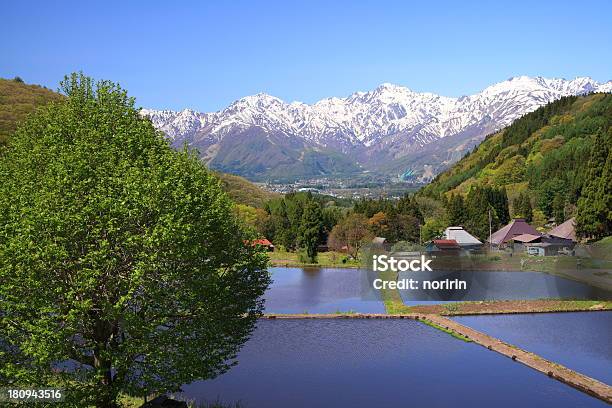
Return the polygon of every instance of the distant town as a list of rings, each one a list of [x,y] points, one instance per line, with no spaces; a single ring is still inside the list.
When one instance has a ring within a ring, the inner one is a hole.
[[[284,194],[295,192],[308,192],[342,198],[358,199],[365,198],[399,198],[408,193],[415,192],[427,183],[411,181],[403,181],[398,178],[388,181],[375,179],[369,180],[356,180],[321,177],[301,180],[297,180],[292,182],[262,182],[254,184],[268,191]]]

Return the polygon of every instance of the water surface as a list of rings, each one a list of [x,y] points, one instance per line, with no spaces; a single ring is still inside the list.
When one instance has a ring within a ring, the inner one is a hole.
[[[301,320],[261,321],[254,335],[238,356],[239,364],[229,372],[213,380],[196,382],[183,387],[183,396],[199,402],[220,400],[226,403],[241,402],[243,407],[394,407],[495,407],[499,408],[532,407],[602,407],[606,404],[509,359],[471,343],[466,343],[416,321],[404,320]]]
[[[612,385],[612,312],[578,312],[574,313],[559,313],[482,316],[462,316],[452,318],[460,323],[500,339],[599,380]]]
[[[265,295],[267,313],[331,313],[352,311],[366,313],[384,313],[385,309],[380,297],[380,292],[373,288],[372,282],[379,275],[364,269],[336,268],[300,268],[274,267],[269,269],[272,275],[273,283]],[[439,303],[449,301],[559,298],[574,299],[612,299],[612,292],[596,288],[583,283],[556,276],[535,272],[444,272],[437,271],[425,273],[401,273],[400,278],[412,277],[421,280],[461,279],[467,281],[468,290],[456,291],[435,290],[429,291],[400,291],[404,303],[411,305],[416,304]]]
[[[346,268],[297,268],[276,267],[268,269],[272,274],[273,283],[264,296],[266,300],[266,313],[331,313],[352,311],[366,313],[385,313],[385,309],[379,295],[367,281],[368,275],[362,270]]]
[[[447,301],[513,300],[527,300],[549,298],[607,300],[612,299],[612,292],[583,283],[558,276],[540,272],[512,271],[436,271],[427,273],[419,272],[400,273],[400,278],[414,278],[420,280],[433,280],[458,279],[467,282],[467,290],[434,290],[424,291],[404,290],[400,291],[402,298],[406,304],[424,304],[424,300],[433,303],[439,303]]]

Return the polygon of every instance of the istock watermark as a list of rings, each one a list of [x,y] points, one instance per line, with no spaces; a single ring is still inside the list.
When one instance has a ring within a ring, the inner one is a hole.
[[[381,272],[391,271],[396,272],[408,272],[406,271],[418,272],[433,271],[431,267],[429,266],[432,261],[431,259],[426,259],[425,255],[421,255],[419,259],[396,259],[395,257],[386,255],[373,255],[372,271]]]
[[[372,255],[372,271],[375,273],[391,272],[395,274],[391,279],[380,276],[375,277],[370,281],[374,290],[408,290],[414,293],[419,293],[423,291],[431,295],[431,291],[441,291],[440,294],[442,296],[449,291],[467,291],[467,281],[457,278],[451,278],[447,276],[441,277],[435,276],[433,268],[429,265],[434,261],[421,254],[407,258],[403,257],[397,258],[391,255],[381,254]],[[410,277],[399,278],[402,272],[410,272]]]

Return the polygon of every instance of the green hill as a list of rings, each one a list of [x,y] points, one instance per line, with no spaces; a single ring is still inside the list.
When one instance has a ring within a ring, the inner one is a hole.
[[[38,85],[29,85],[17,78],[12,80],[0,78],[0,145],[5,145],[17,127],[18,123],[25,119],[27,115],[33,112],[39,107],[53,101],[61,100],[64,96]],[[220,178],[223,188],[235,202],[261,208],[264,202],[277,196],[277,194],[267,192],[247,180],[240,177],[221,173],[214,173]]]
[[[242,177],[225,173],[215,172],[215,174],[221,181],[222,187],[234,202],[258,208],[262,208],[265,202],[269,200],[280,196],[281,194],[269,192],[261,188]]]
[[[455,194],[466,195],[472,188],[482,186],[505,188],[512,212],[513,202],[519,202],[527,197],[534,208],[540,210],[545,216],[565,219],[577,215],[578,227],[584,236],[595,237],[610,235],[612,228],[612,112],[612,94],[592,94],[587,96],[562,98],[520,118],[507,128],[486,138],[483,142],[451,168],[440,174],[428,185],[421,190],[418,194],[436,198]]]
[[[17,123],[25,118],[28,114],[32,112],[38,107],[62,98],[59,94],[48,89],[37,85],[28,85],[24,83],[18,78],[11,80],[0,78],[0,145],[4,145],[8,140],[17,127]]]

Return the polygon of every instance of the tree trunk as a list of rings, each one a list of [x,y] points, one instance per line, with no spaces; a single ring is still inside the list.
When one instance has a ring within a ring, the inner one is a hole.
[[[118,408],[119,406],[115,400],[116,396],[113,387],[112,366],[110,361],[100,358],[98,353],[94,351],[94,366],[99,378],[100,387],[98,395],[95,396],[96,402],[96,408]]]

